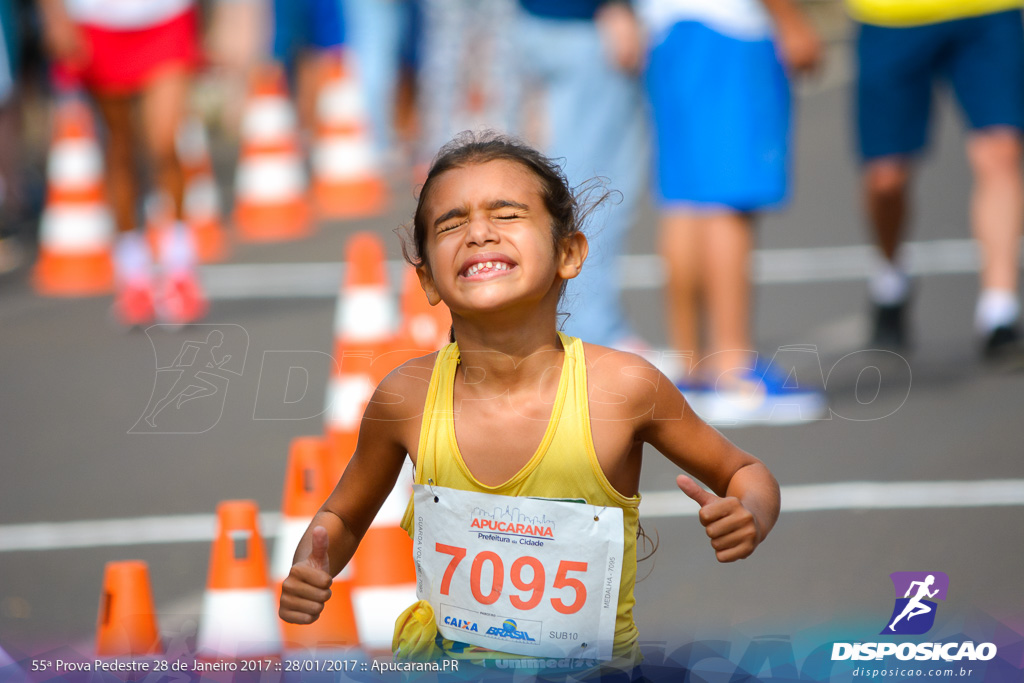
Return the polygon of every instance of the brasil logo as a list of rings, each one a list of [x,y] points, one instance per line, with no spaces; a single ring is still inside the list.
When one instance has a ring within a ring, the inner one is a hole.
[[[890,575],[895,591],[895,604],[887,625],[880,634],[919,635],[925,633],[933,627],[938,604],[933,600],[945,600],[949,583],[949,577],[944,572],[932,571],[930,572],[895,572]]]
[[[500,628],[496,627],[491,627],[487,630],[486,635],[507,639],[520,640],[534,642],[534,640],[527,632],[518,630],[516,622],[512,619],[506,619]]]

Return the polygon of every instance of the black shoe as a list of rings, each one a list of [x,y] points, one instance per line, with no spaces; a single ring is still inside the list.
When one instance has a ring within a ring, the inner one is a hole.
[[[907,305],[905,301],[894,305],[885,305],[873,304],[873,311],[874,315],[871,345],[876,348],[894,351],[907,351],[908,345],[906,330],[906,313]]]
[[[1010,358],[1024,357],[1024,348],[1021,343],[1021,334],[1016,327],[1009,325],[1002,325],[991,331],[986,338],[982,350],[982,355],[987,360],[1002,360]]]

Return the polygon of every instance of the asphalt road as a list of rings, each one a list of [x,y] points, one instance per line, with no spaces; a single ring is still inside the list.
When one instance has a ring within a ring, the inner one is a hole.
[[[330,352],[334,300],[324,298],[214,300],[207,323],[243,331],[245,364],[229,377],[221,413],[199,411],[186,419],[207,430],[196,434],[132,433],[153,393],[158,371],[187,339],[204,338],[204,327],[152,333],[119,331],[108,319],[109,299],[54,300],[35,297],[24,270],[0,281],[0,384],[4,398],[0,418],[0,531],[16,525],[211,513],[220,499],[253,498],[263,510],[278,511],[286,453],[293,436],[321,433],[322,419],[255,420],[265,351]],[[644,642],[684,642],[716,633],[754,636],[780,632],[812,645],[837,629],[848,629],[862,640],[875,637],[892,608],[893,590],[887,575],[897,570],[943,571],[952,582],[939,627],[954,633],[966,619],[990,618],[1024,631],[1024,505],[952,507],[939,499],[926,507],[887,510],[885,505],[785,512],[773,534],[749,561],[718,565],[694,516],[645,516],[644,529],[657,532],[661,544],[652,559],[642,562],[636,616]],[[977,278],[969,274],[933,274],[919,279],[914,292],[914,345],[906,378],[896,365],[885,368],[875,408],[865,408],[856,388],[861,367],[839,364],[827,383],[833,418],[808,425],[725,430],[739,445],[762,458],[785,487],[856,482],[965,482],[1024,479],[1023,374],[996,373],[979,363],[971,325]],[[61,645],[88,644],[94,631],[103,566],[109,560],[135,558],[149,562],[155,598],[165,628],[185,628],[194,619],[206,579],[209,545],[201,541],[0,552],[0,647],[30,653]],[[865,243],[849,135],[848,98],[844,88],[814,88],[800,100],[796,197],[790,210],[765,218],[759,230],[760,249],[814,249]],[[812,281],[758,287],[755,331],[763,353],[791,344],[814,344],[825,372],[848,353],[863,348],[867,326],[864,283]],[[969,182],[955,111],[945,109],[915,191],[914,240],[967,239]],[[392,212],[383,219],[323,227],[315,237],[297,244],[237,247],[235,263],[327,261],[340,257],[346,236],[358,229],[375,228],[388,239],[390,255],[399,257],[391,230],[411,215],[410,191],[402,188]],[[637,288],[624,295],[638,330],[657,347],[665,344],[659,291]],[[652,451],[645,464],[642,492],[671,491],[674,468]],[[653,213],[646,209],[631,238],[632,254],[654,253]],[[311,375],[306,407],[323,399],[326,376]]]

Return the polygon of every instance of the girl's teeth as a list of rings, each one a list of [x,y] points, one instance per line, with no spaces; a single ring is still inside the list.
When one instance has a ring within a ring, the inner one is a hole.
[[[472,276],[484,270],[494,270],[505,271],[509,269],[509,265],[503,262],[499,262],[487,261],[489,262],[478,263],[471,266],[466,272],[467,276]]]

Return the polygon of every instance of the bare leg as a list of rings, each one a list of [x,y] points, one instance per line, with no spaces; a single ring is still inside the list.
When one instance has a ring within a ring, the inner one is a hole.
[[[189,84],[189,75],[183,68],[164,69],[147,85],[142,96],[142,118],[146,147],[152,161],[157,186],[173,203],[175,218],[180,220],[182,216],[184,185],[183,173],[177,156],[175,144],[176,136],[184,114]]]
[[[699,312],[698,298],[700,294],[701,270],[701,218],[691,213],[675,211],[668,211],[661,215],[659,248],[668,273],[665,293],[666,323],[669,342],[674,351],[699,354]],[[694,357],[692,362],[700,361],[699,357]]]
[[[136,138],[132,96],[95,94],[95,99],[105,123],[107,131],[106,152],[106,184],[108,197],[111,205],[118,231],[123,233],[134,229],[136,220],[135,212],[137,196],[136,163],[135,150]]]
[[[865,204],[875,239],[884,257],[892,263],[895,259],[897,250],[904,237],[907,214],[907,189],[909,178],[909,164],[904,158],[888,157],[869,162],[864,171],[863,179]]]
[[[1020,133],[1014,129],[996,128],[973,133],[967,143],[967,153],[975,178],[971,207],[972,227],[980,247],[982,260],[981,286],[985,290],[998,290],[1017,293],[1021,231],[1024,224],[1024,186],[1021,169],[1022,148]]]
[[[753,234],[750,215],[732,212],[724,212],[703,217],[702,260],[705,265],[702,275],[707,307],[709,351],[715,355],[715,372],[719,374],[748,366],[752,344],[750,329],[750,256],[753,244]]]

